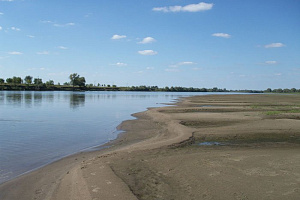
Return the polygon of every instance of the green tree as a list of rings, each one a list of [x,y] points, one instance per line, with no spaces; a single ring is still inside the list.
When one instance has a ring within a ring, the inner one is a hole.
[[[276,89],[274,89],[273,92],[278,93],[282,93],[284,91],[280,88]]]
[[[54,81],[53,80],[49,80],[48,82],[47,80],[45,84],[48,86],[54,85]]]
[[[32,84],[33,77],[28,75],[28,77],[27,75],[24,79],[25,83],[30,84]]]
[[[78,86],[82,87],[86,85],[85,84],[86,82],[84,77],[79,77],[81,76],[76,73],[74,73],[69,76],[70,82],[70,83],[74,88],[74,86]]]
[[[11,78],[7,78],[6,81],[8,84],[12,84],[13,83],[13,79]]]
[[[34,80],[34,84],[37,85],[43,84],[42,79],[39,78],[35,78]]]
[[[272,92],[272,89],[271,88],[268,88],[264,91],[268,93]]]
[[[23,81],[21,77],[15,77],[15,76],[12,78],[13,84],[22,84]]]
[[[76,84],[81,87],[85,86],[86,81],[84,77],[79,77],[77,80]]]
[[[80,76],[76,73],[74,73],[69,76],[70,82],[70,84],[74,87],[76,85],[76,81]]]
[[[4,82],[5,82],[3,78],[0,78],[0,84],[4,84]]]

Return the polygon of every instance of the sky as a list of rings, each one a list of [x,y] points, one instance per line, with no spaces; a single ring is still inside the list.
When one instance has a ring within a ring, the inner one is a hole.
[[[98,84],[114,84],[118,86],[137,86],[141,85],[165,87],[176,86],[204,88],[216,87],[220,88],[235,89],[300,88],[300,0],[211,0],[205,1],[195,0],[64,0],[0,0],[0,78],[19,76],[23,78],[28,75],[41,78],[45,81],[52,80],[56,83],[63,83],[69,81],[68,77],[72,73],[77,73],[85,78],[87,83]]]

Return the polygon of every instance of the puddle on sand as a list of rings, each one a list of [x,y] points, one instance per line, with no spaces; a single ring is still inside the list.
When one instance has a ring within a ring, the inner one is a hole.
[[[197,146],[215,146],[213,145],[218,146],[225,145],[225,144],[217,142],[202,142],[197,144],[199,145]]]

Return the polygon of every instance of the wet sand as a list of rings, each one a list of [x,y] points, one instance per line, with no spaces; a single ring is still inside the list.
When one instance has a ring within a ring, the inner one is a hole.
[[[145,112],[136,114],[137,119],[123,122],[118,128],[127,131],[109,144],[109,148],[99,151],[81,153],[68,157],[35,171],[0,185],[0,199],[8,200],[21,199],[57,199],[61,200],[70,199],[172,199],[299,199],[300,192],[300,95],[211,95],[185,98],[175,106],[159,108],[152,108]]]

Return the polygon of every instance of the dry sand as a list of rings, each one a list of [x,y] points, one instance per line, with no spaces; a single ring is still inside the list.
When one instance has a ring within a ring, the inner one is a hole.
[[[300,95],[210,95],[186,98],[171,107],[153,108],[145,112],[136,114],[137,119],[123,122],[119,128],[125,130],[125,134],[120,135],[118,139],[108,144],[109,148],[99,151],[81,153],[68,157],[35,171],[0,185],[0,200],[55,199],[62,200],[131,199],[300,199]],[[204,142],[216,142],[221,145],[200,145]]]

